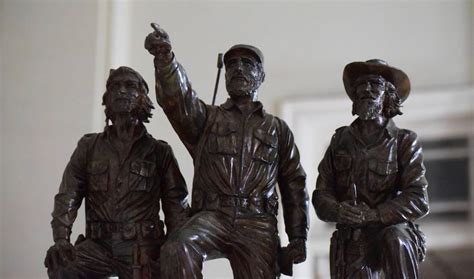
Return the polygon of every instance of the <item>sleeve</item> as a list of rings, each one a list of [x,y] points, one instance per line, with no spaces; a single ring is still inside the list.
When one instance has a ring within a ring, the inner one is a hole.
[[[185,181],[181,173],[177,162],[173,154],[171,147],[167,144],[166,148],[165,157],[163,168],[164,172],[164,178],[162,182],[162,206],[165,218],[165,223],[167,230],[167,234],[172,233],[184,224],[187,219],[189,211],[188,198],[188,193]]]
[[[61,239],[69,240],[71,232],[72,226],[77,216],[77,212],[80,207],[86,191],[86,185],[87,145],[86,143],[89,137],[86,135],[79,141],[77,146],[71,157],[71,158],[65,169],[59,189],[58,193],[54,199],[54,209],[52,213],[53,219],[51,223],[54,241]]]
[[[330,145],[326,151],[324,156],[318,167],[319,174],[317,179],[315,192],[313,192],[312,201],[314,207],[317,215],[322,221],[329,222],[337,222],[337,218],[339,203],[336,197],[335,188],[335,175],[333,167],[333,152],[332,150],[336,140],[336,135],[333,135]]]
[[[281,130],[280,136],[279,155],[278,184],[282,198],[282,202],[285,225],[286,232],[290,240],[297,238],[301,238],[306,239],[309,226],[308,204],[309,199],[306,187],[306,174],[300,162],[300,157],[298,149],[295,143],[292,132],[284,121],[280,120]]]
[[[422,217],[427,214],[429,210],[427,190],[428,183],[425,177],[425,169],[423,163],[423,158],[422,149],[416,134],[410,131],[402,133],[402,139],[398,141],[399,147],[398,159],[399,163],[399,183],[398,194],[392,199],[378,206],[379,213],[382,223],[387,224],[395,224],[403,222],[412,221]]]
[[[207,115],[205,103],[199,99],[196,93],[192,88],[185,71],[173,56],[172,60],[169,64],[161,66],[155,58],[155,65],[156,95],[158,103],[163,109],[174,129],[187,148],[192,152],[196,145],[204,129]]]

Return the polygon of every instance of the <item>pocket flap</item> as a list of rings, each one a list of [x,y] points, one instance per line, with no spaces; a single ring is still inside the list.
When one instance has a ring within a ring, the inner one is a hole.
[[[398,172],[398,165],[396,161],[380,161],[376,159],[369,159],[369,164],[368,166],[370,170],[378,174],[382,175],[386,175],[393,174]]]
[[[97,160],[90,162],[88,166],[87,167],[87,172],[92,175],[102,174],[103,173],[107,171],[108,167],[108,161],[104,160]]]
[[[254,136],[258,139],[263,143],[268,146],[275,148],[277,147],[277,140],[276,136],[271,135],[266,132],[266,131],[258,129],[254,130]]]
[[[336,170],[341,171],[347,170],[351,168],[352,159],[350,155],[346,154],[336,154],[334,157],[334,165],[336,169]]]
[[[154,175],[156,166],[155,163],[148,161],[141,160],[137,160],[132,162],[130,168],[132,173],[145,177],[151,177]]]
[[[231,122],[226,123],[222,122],[216,122],[213,126],[211,130],[211,132],[220,136],[224,136],[228,135],[237,131],[237,126],[235,123]]]

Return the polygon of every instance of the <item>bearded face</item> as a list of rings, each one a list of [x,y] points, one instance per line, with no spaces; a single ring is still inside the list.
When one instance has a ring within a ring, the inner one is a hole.
[[[238,53],[226,61],[226,88],[230,96],[234,98],[249,96],[254,97],[263,80],[263,73],[258,64],[259,63],[253,56],[243,53]]]
[[[385,81],[382,77],[378,76],[369,75],[361,78],[357,81],[356,91],[354,97],[353,110],[353,114],[357,114],[361,119],[366,120],[370,120],[375,119],[383,114],[383,108],[386,88]]]

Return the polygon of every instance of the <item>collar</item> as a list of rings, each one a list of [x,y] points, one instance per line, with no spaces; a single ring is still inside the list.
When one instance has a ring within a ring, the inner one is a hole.
[[[226,101],[226,102],[219,106],[226,110],[230,110],[234,107],[240,110],[235,102],[230,98],[229,97]],[[257,105],[252,112],[253,113],[257,113],[261,115],[263,117],[265,117],[266,113],[264,109],[263,110],[263,105],[260,101],[256,101],[253,103],[257,104]]]
[[[384,128],[386,135],[387,135],[392,138],[397,137],[398,133],[398,128],[395,124],[393,120],[390,118],[388,120],[383,128]],[[358,129],[359,131],[360,120],[361,122],[360,118],[358,118],[352,122],[350,126],[351,132],[356,135],[358,135],[359,134]]]
[[[138,129],[137,135],[134,141],[135,142],[140,139],[144,137],[148,134],[146,128],[143,124],[144,123],[140,123],[138,126],[139,131]],[[106,126],[104,129],[104,133],[108,140],[109,139],[111,135],[116,133],[116,131],[115,126],[111,125],[112,126]]]

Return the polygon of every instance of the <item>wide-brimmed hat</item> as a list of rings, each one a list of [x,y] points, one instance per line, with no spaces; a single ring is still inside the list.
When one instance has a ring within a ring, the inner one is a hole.
[[[262,65],[263,67],[264,59],[263,54],[257,47],[250,45],[242,44],[238,44],[233,46],[224,54],[223,60],[225,65],[227,60],[230,56],[233,53],[237,51],[245,51],[251,53]]]
[[[346,92],[352,101],[354,92],[356,80],[360,77],[366,75],[379,75],[394,85],[398,92],[401,102],[404,102],[408,97],[410,90],[410,81],[407,75],[403,71],[388,65],[388,63],[380,59],[372,59],[365,62],[353,62],[345,66],[343,73],[343,81]]]

